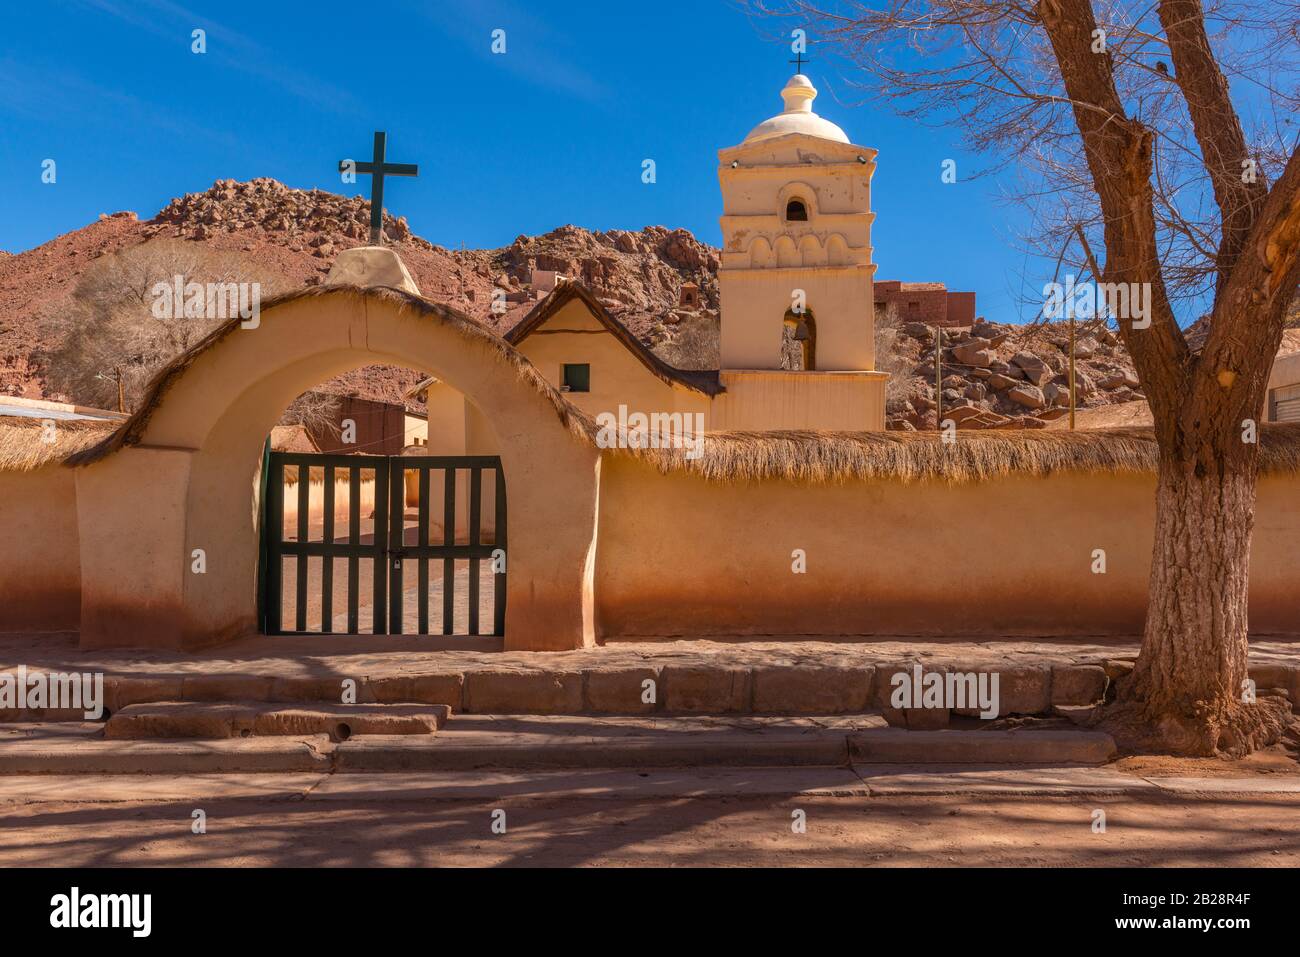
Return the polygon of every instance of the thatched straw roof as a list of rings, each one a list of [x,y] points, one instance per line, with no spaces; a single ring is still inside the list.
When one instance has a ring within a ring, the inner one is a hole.
[[[53,442],[47,442],[41,419],[15,416],[0,417],[0,471],[29,471],[51,464],[63,463],[71,456],[94,446],[103,441],[119,423],[115,421],[87,419],[69,420],[56,420]]]
[[[321,450],[304,425],[300,424],[274,426],[271,431],[271,447],[273,451],[282,452],[307,453],[317,453]]]
[[[307,288],[267,299],[261,306],[263,312],[300,299],[338,295],[347,295],[373,299],[387,299],[432,321],[455,326],[465,337],[487,344],[519,379],[536,389],[540,395],[551,403],[563,425],[579,436],[590,435],[591,422],[567,401],[526,359],[499,337],[470,317],[455,310],[395,288],[335,284]],[[102,443],[69,456],[68,464],[73,466],[89,464],[125,445],[137,444],[149,420],[169,388],[196,359],[239,328],[242,320],[237,316],[230,319],[188,350],[168,363],[150,383],[140,408],[111,436]]]
[[[1120,474],[1154,474],[1157,466],[1157,442],[1151,427],[1067,432],[1002,430],[961,432],[955,442],[945,443],[938,432],[732,432],[706,433],[701,456],[691,461],[683,449],[618,450],[615,454],[633,456],[649,461],[662,472],[685,471],[715,481],[738,482],[773,478],[804,483],[838,483],[876,478],[906,482],[939,481],[957,484],[1016,476],[1043,476],[1064,472]],[[1266,473],[1300,473],[1300,424],[1296,425],[1261,425],[1261,470]]]
[[[1157,462],[1155,437],[1150,427],[1072,431],[1008,430],[959,432],[956,442],[944,443],[939,433],[893,432],[839,433],[815,432],[741,432],[705,434],[701,457],[689,460],[684,449],[613,449],[604,454],[641,458],[663,472],[683,472],[722,482],[777,479],[807,483],[833,483],[864,480],[975,482],[1017,475],[1040,476],[1064,472],[1123,474],[1154,474]],[[73,466],[91,463],[125,445],[136,444],[166,391],[195,359],[239,326],[235,317],[164,368],[151,384],[141,408],[106,438],[107,422],[60,423],[56,443],[41,442],[39,420],[0,426],[0,470],[25,470],[60,461]],[[386,298],[433,321],[453,324],[467,337],[489,345],[509,369],[551,403],[562,425],[581,440],[595,444],[598,431],[591,419],[572,405],[514,348],[469,317],[400,290],[379,287],[329,286],[308,289],[267,300],[264,309],[312,296],[339,295]],[[1300,472],[1300,424],[1260,426],[1261,471],[1272,474]]]

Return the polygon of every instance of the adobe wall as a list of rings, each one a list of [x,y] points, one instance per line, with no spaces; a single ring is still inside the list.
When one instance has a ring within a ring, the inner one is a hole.
[[[22,631],[35,632],[77,630],[80,619],[80,565],[74,473],[57,465],[49,465],[29,472],[0,472],[0,579],[0,631]]]
[[[463,395],[445,383],[439,382],[429,386],[426,395],[427,425],[427,447],[429,455],[466,455],[466,401]]]
[[[568,363],[588,363],[591,367],[590,392],[565,392],[565,398],[592,418],[606,412],[617,415],[620,404],[627,406],[629,413],[707,412],[710,398],[700,393],[665,382],[652,373],[612,334],[588,310],[580,300],[573,300],[563,307],[538,330],[527,336],[516,347],[550,383],[560,388],[562,365]],[[774,347],[779,351],[779,331]]]
[[[189,359],[143,424],[140,440],[76,471],[83,573],[81,646],[197,648],[256,631],[259,466],[263,439],[289,402],[311,385],[364,364],[393,364],[432,373],[464,393],[482,411],[500,447],[511,512],[508,564],[507,647],[523,650],[580,647],[594,640],[591,569],[600,461],[595,449],[570,433],[546,392],[511,362],[509,349],[465,320],[451,319],[387,292],[369,293],[346,288],[305,295],[265,307],[257,330],[233,329]],[[205,550],[206,571],[193,572],[193,549]]]
[[[712,399],[706,426],[711,431],[756,431],[812,429],[834,431],[879,431],[885,428],[885,389],[889,374],[881,372],[822,372],[810,371],[724,370],[719,375],[725,391]]]
[[[604,462],[595,583],[598,624],[604,637],[694,635],[1131,635],[1142,633],[1153,535],[1154,477],[1069,474],[951,486],[880,481],[815,486],[775,480],[737,484],[714,484],[686,474],[662,475],[646,464],[620,455]],[[1300,544],[1300,478],[1261,480],[1251,575],[1251,627],[1256,632],[1300,630],[1300,580],[1295,557]],[[1107,573],[1092,573],[1093,549],[1106,551]],[[807,573],[792,573],[793,550],[805,552]]]

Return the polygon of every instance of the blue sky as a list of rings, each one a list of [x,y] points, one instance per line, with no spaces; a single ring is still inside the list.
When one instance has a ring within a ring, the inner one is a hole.
[[[46,0],[6,4],[0,58],[0,160],[10,172],[0,185],[0,249],[19,252],[91,222],[99,213],[129,209],[149,218],[173,196],[205,189],[218,178],[274,177],[293,187],[367,192],[366,177],[346,188],[335,171],[338,159],[367,157],[375,128],[389,132],[389,161],[420,163],[419,179],[389,180],[385,204],[428,240],[447,246],[494,247],[568,223],[593,228],[685,227],[707,242],[720,243],[716,150],[738,143],[755,124],[781,110],[779,91],[790,73],[787,25],[754,19],[728,0],[657,0],[653,3],[466,0],[315,0],[311,3],[174,0]],[[808,73],[820,91],[815,108],[859,143],[880,150],[873,189],[877,278],[946,282],[950,289],[977,291],[977,312],[1001,321],[1021,320],[1014,297],[1027,261],[1015,242],[1019,212],[997,202],[998,179],[961,179],[978,164],[950,134],[856,102],[840,66],[818,61],[815,48]],[[956,159],[959,183],[941,184],[941,162]],[[41,163],[51,157],[58,163],[55,185],[41,183]],[[191,30],[206,29],[207,53],[191,53]],[[640,181],[644,158],[656,160],[657,183]],[[506,54],[491,53],[491,33],[506,30]]]

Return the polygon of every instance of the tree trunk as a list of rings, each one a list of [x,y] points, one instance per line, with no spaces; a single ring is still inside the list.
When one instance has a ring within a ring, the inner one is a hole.
[[[1155,534],[1150,581],[1150,599],[1142,648],[1134,672],[1120,687],[1118,709],[1106,719],[1126,746],[1196,755],[1240,755],[1277,741],[1288,717],[1277,699],[1255,698],[1247,690],[1249,560],[1256,489],[1256,468],[1227,466],[1206,471],[1202,456],[1189,455],[1181,462],[1162,462],[1157,484]]]
[[[1162,711],[1190,712],[1196,702],[1239,695],[1246,668],[1248,564],[1256,483],[1252,475],[1233,473],[1222,476],[1195,476],[1195,469],[1169,466],[1159,475],[1156,498],[1155,538],[1150,579],[1150,598],[1140,666],[1134,671],[1133,684],[1152,707]]]

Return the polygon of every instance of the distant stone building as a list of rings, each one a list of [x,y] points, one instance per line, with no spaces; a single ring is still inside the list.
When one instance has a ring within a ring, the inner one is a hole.
[[[358,453],[376,455],[398,455],[408,442],[405,406],[353,396],[340,396],[338,410],[331,425],[323,427],[313,426],[306,429],[310,440],[321,452],[337,454]],[[345,425],[350,421],[354,426],[354,442],[343,442]]]
[[[949,292],[943,282],[925,282],[911,283],[878,279],[874,284],[874,303],[877,316],[882,316],[890,305],[894,305],[899,319],[906,322],[918,322],[947,327],[972,325],[975,319],[975,292]]]
[[[1278,355],[1273,365],[1268,383],[1268,389],[1265,413],[1265,421],[1274,422],[1300,422],[1300,351]]]
[[[698,284],[689,281],[682,284],[679,295],[679,309],[687,311],[696,311],[701,308],[700,291]]]
[[[567,277],[554,270],[532,269],[529,284],[536,298],[540,298],[552,292],[558,284],[567,281]]]

